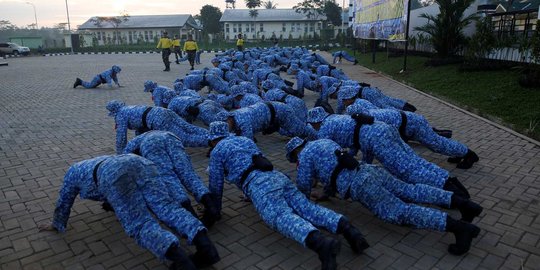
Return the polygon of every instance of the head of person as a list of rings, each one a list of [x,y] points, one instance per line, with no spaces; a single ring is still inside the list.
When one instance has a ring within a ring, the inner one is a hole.
[[[307,123],[311,125],[314,129],[318,131],[319,130],[321,126],[323,121],[329,116],[329,113],[324,110],[324,108],[320,107],[316,107],[309,110],[308,109]]]
[[[335,83],[329,88],[328,89],[328,98],[332,99],[336,99],[338,98],[338,94],[340,87],[341,89],[342,83],[343,82],[337,82],[339,83]]]
[[[184,89],[184,85],[182,81],[178,81],[173,84],[174,88],[174,90],[178,93],[182,92]]]
[[[112,100],[107,103],[106,108],[109,112],[108,115],[114,117],[119,112],[121,108],[125,106],[125,103],[121,101],[117,100]]]
[[[322,86],[317,78],[316,80],[310,81],[308,84],[309,87],[312,91],[319,92],[321,91]]]
[[[239,101],[243,98],[247,91],[246,92],[245,88],[239,85],[235,85],[230,88],[231,95],[235,100]]]
[[[218,67],[220,64],[220,60],[216,57],[217,58],[213,58],[211,61],[211,62],[214,67]]]
[[[112,71],[115,73],[120,73],[121,71],[121,70],[120,66],[116,65],[113,65],[112,67]]]
[[[213,148],[214,147],[223,139],[231,135],[229,132],[229,126],[226,122],[220,121],[215,121],[209,124],[209,146]]]
[[[178,39],[179,38],[178,35],[174,35],[174,39]]]
[[[193,39],[193,35],[192,34],[188,34],[187,39],[188,40],[192,41]]]
[[[153,92],[156,87],[157,87],[157,83],[150,80],[146,80],[144,83],[144,92]]]
[[[317,68],[322,64],[318,61],[314,61],[312,64],[312,68],[316,69]]]
[[[168,36],[168,32],[164,31],[162,34],[162,37],[167,38]]]
[[[298,72],[300,68],[298,64],[294,63],[293,64],[292,63],[287,71],[287,74],[292,75],[296,75]]]
[[[286,145],[286,158],[289,162],[294,163],[298,162],[298,158],[300,153],[304,148],[307,141],[298,137],[293,137]]]
[[[263,91],[266,92],[271,89],[275,88],[275,84],[270,80],[266,80],[262,82],[261,86]]]
[[[238,34],[238,39],[242,39],[242,34]]]
[[[359,89],[355,88],[357,87],[342,87],[338,92],[338,99],[343,101],[342,102],[345,107],[346,107],[352,104],[353,104],[357,97],[359,92]]]

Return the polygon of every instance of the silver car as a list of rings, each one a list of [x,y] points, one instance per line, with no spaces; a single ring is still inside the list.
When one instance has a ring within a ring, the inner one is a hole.
[[[27,55],[30,53],[30,49],[27,47],[21,46],[15,43],[7,42],[5,43],[0,43],[0,55],[5,55],[9,54],[18,55]]]

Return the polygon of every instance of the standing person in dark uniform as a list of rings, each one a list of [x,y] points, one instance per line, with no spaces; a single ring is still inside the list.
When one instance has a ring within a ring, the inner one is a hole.
[[[176,64],[179,64],[179,58],[182,58],[182,52],[180,46],[180,40],[178,36],[179,35],[175,35],[173,41],[172,39],[173,50],[175,57],[176,61]]]
[[[165,68],[163,71],[170,71],[170,64],[169,57],[171,53],[171,48],[173,44],[172,40],[168,37],[168,33],[167,32],[163,32],[163,34],[159,42],[156,47],[158,49],[162,48],[162,57]]]
[[[193,36],[190,34],[189,33],[188,38],[184,44],[184,48],[182,49],[186,52],[188,59],[188,60],[191,66],[191,69],[189,70],[194,70],[194,63],[196,55],[196,53],[198,50],[199,49],[197,43],[193,40]]]
[[[243,51],[244,44],[244,40],[242,36],[242,34],[238,34],[238,38],[236,43],[238,51]]]

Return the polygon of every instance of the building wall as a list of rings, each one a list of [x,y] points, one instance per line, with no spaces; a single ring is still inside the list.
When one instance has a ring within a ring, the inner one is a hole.
[[[291,35],[293,39],[300,39],[303,35],[306,39],[309,36],[313,37],[315,33],[320,36],[320,30],[322,26],[322,22],[318,21],[299,21],[269,22],[256,22],[251,21],[249,22],[223,22],[223,29],[226,39],[235,40],[238,34],[242,33],[245,39],[251,40],[256,38],[256,34],[258,31],[258,38],[261,39],[264,34],[265,39],[269,39],[274,35],[278,38],[288,39]]]
[[[11,38],[9,39],[11,43],[12,42],[18,44],[18,45],[27,47],[32,49],[36,49],[40,46],[43,46],[43,42],[41,37],[19,37],[15,38]]]
[[[84,30],[84,32],[96,37],[99,46],[110,44],[127,44],[150,43],[157,43],[163,31],[168,31],[169,37],[173,38],[175,34],[180,36],[182,40],[185,40],[192,29],[191,27],[187,28],[162,28],[140,29],[92,29]],[[193,37],[197,39],[199,35],[196,30]],[[125,43],[117,42],[122,39]],[[91,41],[89,45],[93,45]]]

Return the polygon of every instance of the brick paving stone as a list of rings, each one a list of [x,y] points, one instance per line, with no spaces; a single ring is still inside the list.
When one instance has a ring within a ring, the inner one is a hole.
[[[37,233],[36,225],[50,220],[65,171],[73,162],[101,155],[114,153],[114,124],[104,106],[110,99],[120,99],[129,104],[151,104],[150,95],[142,91],[144,80],[151,79],[168,86],[179,76],[187,73],[187,65],[174,65],[171,73],[161,72],[160,56],[156,54],[128,55],[92,55],[10,58],[10,65],[0,70],[0,209],[0,269],[163,269],[167,266],[126,236],[113,214],[103,212],[97,202],[76,200],[66,234]],[[353,254],[344,240],[338,261],[342,269],[405,269],[518,269],[537,269],[540,264],[540,200],[540,146],[508,131],[360,66],[338,65],[354,79],[370,83],[389,95],[408,100],[435,126],[454,130],[454,136],[479,154],[481,160],[470,170],[458,170],[444,158],[417,144],[411,144],[412,148],[422,156],[448,170],[468,187],[474,200],[482,204],[486,211],[475,222],[483,230],[467,255],[460,257],[449,256],[445,248],[454,240],[452,235],[385,224],[359,204],[334,199],[324,205],[348,216],[352,223],[360,228],[372,246],[362,255]],[[230,185],[225,185],[223,219],[208,231],[223,258],[213,269],[316,269],[321,267],[315,253],[269,229],[260,219],[253,206],[240,200],[241,191]],[[120,64],[124,70],[118,77],[125,87],[120,89],[71,89],[75,77],[89,78],[114,64]],[[284,160],[286,138],[275,134],[268,136],[257,135],[259,146],[279,170],[295,178],[295,167]],[[195,170],[207,184],[205,150],[187,149],[191,156]],[[313,105],[316,95],[307,90],[305,99],[309,107]],[[209,63],[211,54],[203,54],[203,63]],[[460,218],[458,211],[449,211],[452,216]],[[195,248],[186,246],[182,240],[182,246],[193,252]]]

